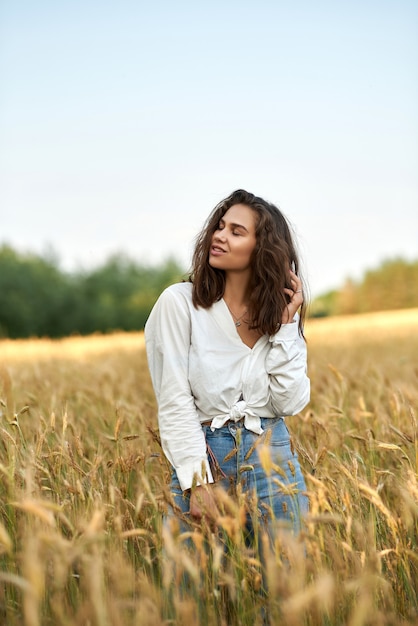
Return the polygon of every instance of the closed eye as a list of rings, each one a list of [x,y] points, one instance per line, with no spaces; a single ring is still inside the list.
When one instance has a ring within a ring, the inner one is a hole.
[[[243,225],[237,224],[229,224],[229,227],[233,236],[242,236],[246,233],[248,233],[248,231]],[[224,230],[226,227],[225,221],[221,220],[218,225],[217,230],[219,231]]]

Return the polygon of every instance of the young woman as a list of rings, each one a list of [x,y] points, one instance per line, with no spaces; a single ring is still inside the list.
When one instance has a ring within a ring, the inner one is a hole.
[[[310,385],[306,370],[306,345],[303,335],[304,297],[297,253],[288,223],[277,207],[243,190],[237,190],[215,207],[196,241],[190,281],[172,285],[163,292],[152,310],[145,329],[148,362],[158,405],[158,416],[162,447],[173,469],[171,488],[176,504],[182,512],[197,520],[203,517],[216,522],[216,497],[212,483],[217,482],[227,489],[240,483],[243,490],[256,495],[260,518],[270,524],[274,519],[286,523],[297,533],[308,507],[304,481],[297,457],[293,450],[284,417],[299,413],[309,401]]]

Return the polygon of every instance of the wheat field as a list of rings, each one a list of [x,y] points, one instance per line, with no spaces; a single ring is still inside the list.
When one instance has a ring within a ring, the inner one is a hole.
[[[293,540],[279,527],[273,544],[261,533],[256,545],[248,546],[241,531],[243,512],[252,502],[238,491],[236,499],[222,493],[218,495],[220,513],[216,530],[197,525],[188,533],[182,532],[175,520],[163,525],[163,515],[170,497],[167,487],[169,469],[160,450],[156,422],[156,406],[146,365],[143,334],[136,333],[57,340],[0,341],[0,623],[9,626],[74,626],[263,625],[269,616],[270,624],[307,625],[386,626],[418,623],[418,449],[416,412],[418,405],[418,309],[349,317],[309,320],[306,327],[312,394],[311,403],[300,415],[287,419],[305,473],[311,511],[302,536]]]

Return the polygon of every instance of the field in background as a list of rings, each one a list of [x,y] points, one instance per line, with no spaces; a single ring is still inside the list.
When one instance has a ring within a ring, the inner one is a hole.
[[[262,538],[254,550],[245,546],[239,529],[245,498],[220,500],[219,536],[197,526],[192,537],[179,533],[175,525],[162,529],[161,519],[167,500],[168,467],[160,451],[156,430],[155,403],[146,366],[142,333],[51,340],[0,341],[0,624],[34,626],[146,626],[196,624],[262,624],[262,615],[269,612],[273,624],[366,626],[416,624],[418,617],[418,447],[416,414],[418,405],[418,309],[350,317],[309,320],[306,327],[313,400],[303,413],[287,420],[307,478],[311,509],[302,543],[289,540],[280,528],[273,548]],[[266,584],[270,590],[267,596],[261,592]]]

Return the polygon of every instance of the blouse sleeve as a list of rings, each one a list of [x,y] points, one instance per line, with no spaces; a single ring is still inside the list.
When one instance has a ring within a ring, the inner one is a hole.
[[[277,415],[286,416],[294,415],[301,411],[308,403],[310,399],[310,381],[307,375],[307,351],[305,342],[298,332],[298,325],[297,320],[292,323],[282,325],[278,332],[269,338],[271,346],[266,359],[266,368],[270,381],[270,398],[273,408]]]
[[[189,307],[184,295],[169,288],[163,292],[155,305],[145,326],[145,338],[149,369],[158,405],[158,417],[162,448],[167,458],[176,471],[181,488],[185,490],[191,487],[196,476],[197,484],[213,481],[207,457],[205,438],[196,409],[188,378],[189,352],[191,337],[191,327]]]

